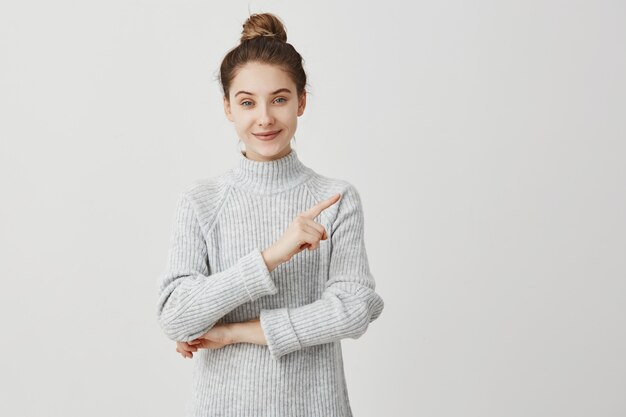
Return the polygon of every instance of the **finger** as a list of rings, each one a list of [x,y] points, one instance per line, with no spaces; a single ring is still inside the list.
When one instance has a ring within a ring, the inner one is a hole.
[[[320,239],[324,239],[326,235],[326,231],[324,226],[312,220],[308,219],[304,220],[306,221],[305,225],[313,228],[318,232],[319,236]]]
[[[203,348],[203,341],[200,342],[190,346],[188,349],[190,351],[194,351],[194,352],[198,350],[199,349]]]
[[[304,243],[299,246],[299,251],[301,251],[305,249],[309,249],[313,246],[312,245],[308,243]]]
[[[319,241],[319,239],[317,236],[317,231],[313,232],[306,230],[302,232],[301,237],[306,243],[300,246],[303,249],[307,247],[309,244],[311,248],[315,247]]]
[[[310,208],[301,213],[305,217],[312,219],[316,218],[323,210],[329,207],[339,201],[341,194],[338,193],[327,199],[316,204]]]
[[[196,351],[197,349],[194,350],[194,348],[189,348],[189,349],[181,347],[182,348],[178,348],[177,351],[178,352],[185,355],[186,354],[190,352]]]
[[[323,210],[329,207],[339,201],[341,195],[338,193],[327,199],[316,204],[305,211],[301,214],[305,217],[312,219],[316,218]]]
[[[311,244],[310,250],[314,249],[319,246],[319,241],[321,240],[323,232],[321,232],[317,229],[309,225],[305,225],[306,230],[309,234],[314,235],[316,239],[314,243]]]
[[[197,344],[183,343],[183,349],[187,351],[196,351],[198,346]]]

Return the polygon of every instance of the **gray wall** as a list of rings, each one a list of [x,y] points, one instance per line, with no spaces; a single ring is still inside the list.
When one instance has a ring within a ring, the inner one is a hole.
[[[366,246],[385,311],[362,338],[342,341],[351,405],[356,416],[564,416],[626,416],[626,216],[626,53],[625,2],[610,1],[285,2],[127,1],[2,2],[0,6],[0,229],[0,317],[3,336],[0,359],[0,415],[15,416],[180,416],[191,381],[192,362],[181,357],[156,323],[156,280],[165,265],[176,195],[189,181],[222,173],[235,164],[238,138],[223,112],[217,74],[221,57],[236,44],[248,12],[274,12],[286,22],[288,39],[304,57],[310,88],[305,114],[299,119],[295,145],[303,162],[322,174],[350,180],[361,192],[366,220]]]

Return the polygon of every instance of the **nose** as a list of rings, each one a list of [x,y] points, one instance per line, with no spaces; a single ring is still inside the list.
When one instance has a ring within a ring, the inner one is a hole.
[[[259,106],[259,113],[257,122],[259,126],[268,126],[273,124],[274,123],[274,119],[269,108],[266,106]]]

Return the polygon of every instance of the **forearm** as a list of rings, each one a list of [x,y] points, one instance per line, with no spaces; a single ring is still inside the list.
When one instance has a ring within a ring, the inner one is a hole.
[[[267,267],[268,271],[272,271],[279,265],[285,262],[285,260],[281,259],[272,246],[270,246],[261,252],[263,258]]]
[[[231,323],[230,326],[232,342],[235,343],[248,343],[260,345],[268,345],[260,323],[260,319],[257,318],[246,322]]]
[[[162,280],[158,308],[158,319],[167,336],[175,341],[188,341],[198,337],[209,329],[222,317],[242,304],[266,295],[276,294],[277,290],[269,274],[264,257],[256,248],[244,256],[228,269],[208,275],[206,270],[187,267],[183,262],[172,261]]]
[[[373,277],[369,283],[367,277],[360,277],[361,283],[341,281],[342,278],[333,278],[320,299],[308,304],[290,308],[284,307],[273,309],[262,309],[260,315],[263,330],[270,352],[277,359],[293,351],[312,346],[338,341],[345,338],[357,339],[365,333],[370,323],[380,315],[384,305],[382,298],[374,290]]]

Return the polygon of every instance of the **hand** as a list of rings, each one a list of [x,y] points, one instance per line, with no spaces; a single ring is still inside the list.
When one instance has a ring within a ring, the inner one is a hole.
[[[340,198],[341,194],[336,194],[328,199],[318,203],[307,210],[299,214],[292,222],[284,234],[268,248],[262,253],[270,271],[281,263],[287,262],[295,255],[305,249],[314,250],[318,248],[320,240],[326,240],[328,237],[325,228],[320,224],[313,220],[325,209],[336,203]]]
[[[267,343],[262,327],[260,323],[260,317],[242,322],[236,322],[220,325],[213,328],[203,336],[204,340],[200,338],[188,343],[193,347],[210,348],[219,348],[228,344],[243,343],[248,343],[262,345],[266,345]]]
[[[214,326],[207,332],[201,336],[189,342],[176,342],[176,351],[180,353],[184,357],[193,358],[193,353],[202,348],[213,349],[218,349],[236,342],[235,340],[233,331],[234,329],[232,324],[218,324]]]
[[[248,321],[218,325],[215,326],[201,337],[189,342],[177,342],[177,350],[184,357],[192,358],[194,352],[201,348],[216,349],[220,348],[228,344],[241,343],[248,343],[260,345],[267,345],[267,341],[260,323],[260,318],[256,318]]]
[[[181,342],[177,341],[176,344],[176,351],[180,353],[184,358],[190,358],[194,357],[192,352],[196,352],[197,351],[197,347],[190,345],[186,342]]]

